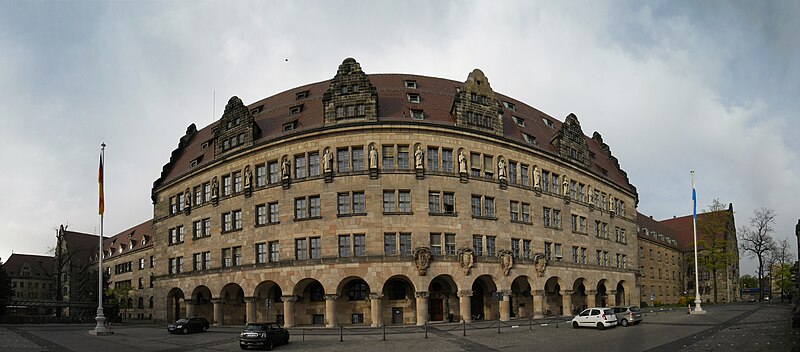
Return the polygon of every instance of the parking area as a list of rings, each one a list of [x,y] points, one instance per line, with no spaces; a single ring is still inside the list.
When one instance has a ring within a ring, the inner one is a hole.
[[[506,323],[483,321],[470,324],[431,324],[426,332],[423,327],[409,326],[391,326],[375,329],[367,327],[321,328],[292,328],[290,344],[275,347],[275,351],[351,351],[355,349],[367,351],[407,351],[411,349],[435,350],[439,352],[458,351],[528,351],[541,348],[550,351],[573,351],[592,346],[591,350],[659,351],[727,351],[734,347],[738,351],[790,351],[798,346],[799,334],[789,326],[789,305],[773,303],[740,303],[706,307],[708,315],[687,315],[685,309],[645,311],[642,325],[601,330],[589,328],[571,329],[567,319],[516,320]],[[100,337],[88,335],[91,325],[0,325],[0,351],[112,351],[116,352],[139,351],[239,351],[238,338],[242,326],[212,327],[208,332],[183,335],[168,335],[165,325],[127,323],[114,326],[115,335]]]

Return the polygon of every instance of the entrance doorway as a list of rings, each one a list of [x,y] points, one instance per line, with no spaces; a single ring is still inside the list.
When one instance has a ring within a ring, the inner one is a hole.
[[[442,298],[432,298],[430,301],[429,311],[430,315],[432,321],[444,321],[444,303]]]
[[[392,310],[392,323],[395,324],[403,324],[403,308],[401,307],[393,307]]]

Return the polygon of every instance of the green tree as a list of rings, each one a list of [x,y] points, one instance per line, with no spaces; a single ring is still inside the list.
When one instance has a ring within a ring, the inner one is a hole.
[[[14,289],[12,285],[10,277],[5,272],[2,261],[0,261],[0,315],[5,315],[5,308],[8,302],[14,295]]]
[[[746,275],[741,276],[740,281],[742,289],[743,288],[754,288],[758,287],[758,279],[750,274],[746,274]]]
[[[730,250],[731,242],[728,237],[728,234],[734,231],[731,219],[732,213],[727,210],[725,205],[717,199],[714,199],[711,205],[697,219],[697,226],[698,238],[697,242],[698,258],[698,266],[712,275],[712,283],[714,299],[714,303],[718,303],[718,283],[717,278],[720,271],[724,271],[732,262],[736,260],[736,254]]]
[[[105,301],[104,306],[109,306],[116,307],[122,311],[122,315],[124,316],[128,309],[133,307],[129,307],[129,290],[132,289],[128,286],[124,285],[117,287],[111,288],[107,288],[105,292]],[[113,318],[110,311],[107,318]]]

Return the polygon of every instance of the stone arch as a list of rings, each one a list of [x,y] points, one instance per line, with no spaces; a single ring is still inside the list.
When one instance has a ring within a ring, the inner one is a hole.
[[[416,288],[412,280],[404,275],[395,275],[385,281],[381,290],[383,297],[384,308],[382,313],[384,317],[388,317],[387,322],[391,324],[412,324],[416,323],[416,300],[415,296]]]
[[[486,274],[478,277],[472,282],[471,288],[472,292],[471,301],[471,313],[473,317],[473,320],[493,320],[499,318],[499,308],[497,300],[494,299],[494,295],[497,291],[497,286],[494,281],[494,278],[490,275]]]
[[[243,289],[239,284],[233,283],[227,283],[221,290],[218,298],[222,307],[221,314],[217,323],[223,325],[242,325],[246,324],[245,297]]]
[[[527,318],[532,314],[534,308],[532,290],[529,277],[525,275],[519,275],[511,282],[511,310],[510,317],[516,317]]]
[[[598,281],[596,288],[595,301],[595,306],[600,307],[606,307],[608,302],[608,290],[607,288],[608,280],[602,279]]]
[[[372,325],[369,296],[371,291],[368,283],[362,278],[358,276],[350,276],[340,281],[336,293],[338,299],[336,302],[337,321],[344,324],[348,322],[354,325]]]
[[[584,277],[579,277],[573,282],[572,291],[571,304],[572,308],[571,312],[565,312],[562,314],[571,314],[575,315],[592,305],[590,301],[588,296],[593,294],[590,288],[586,288],[587,281]]]
[[[275,322],[280,325],[284,325],[284,307],[282,297],[283,292],[279,284],[270,280],[259,282],[253,293],[256,316],[255,321],[264,322]]]
[[[543,315],[547,316],[562,315],[563,309],[563,297],[562,293],[564,289],[562,288],[563,284],[562,280],[556,276],[552,276],[545,281],[544,290]]]
[[[625,305],[629,305],[628,300],[628,295],[626,291],[626,286],[627,284],[625,280],[620,280],[616,286],[616,291],[614,295],[614,299],[615,305],[620,306]]]
[[[450,275],[443,274],[435,277],[428,285],[428,291],[430,296],[429,307],[429,316],[431,321],[445,321],[452,322],[459,313],[459,300],[457,295],[458,287],[455,281]]]
[[[196,315],[206,317],[208,318],[213,317],[213,313],[212,294],[210,289],[205,285],[201,285],[194,288],[190,297],[191,305],[187,307],[187,314],[190,316]],[[190,308],[192,312],[188,312]]]
[[[179,288],[175,287],[170,290],[167,295],[167,321],[173,322],[184,316],[185,316],[186,312],[184,300],[185,298],[183,291]]]
[[[319,280],[312,278],[305,278],[297,283],[294,288],[293,293],[297,300],[295,304],[295,318],[297,325],[310,324],[320,325],[325,324],[325,313],[326,309],[325,296],[326,292],[324,287]]]

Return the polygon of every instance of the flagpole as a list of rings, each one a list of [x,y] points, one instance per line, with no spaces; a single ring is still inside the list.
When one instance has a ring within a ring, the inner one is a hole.
[[[103,227],[104,219],[104,164],[104,150],[106,145],[103,143],[101,144],[100,163],[98,174],[99,202],[98,207],[98,212],[100,216],[100,231],[98,253],[98,304],[96,320],[97,324],[90,334],[100,336],[114,334],[106,326],[106,317],[105,317],[102,303],[103,273],[102,261],[103,257],[103,237],[104,231]]]
[[[693,207],[693,233],[694,255],[695,277],[695,301],[694,299],[695,306],[693,311],[690,312],[693,314],[700,314],[705,313],[701,306],[702,299],[701,298],[701,294],[699,288],[699,277],[698,262],[697,239],[696,216],[697,210],[696,212],[697,204],[695,186],[694,180],[695,172],[690,170],[691,178],[692,191]]]

